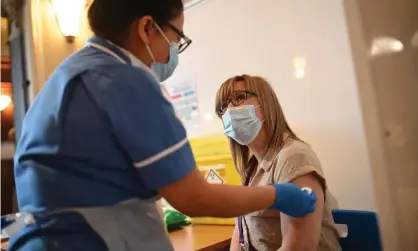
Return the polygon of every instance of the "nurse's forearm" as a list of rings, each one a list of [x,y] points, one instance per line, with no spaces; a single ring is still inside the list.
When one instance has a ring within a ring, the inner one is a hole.
[[[276,194],[276,190],[273,186],[257,187],[233,186],[208,184],[207,190],[199,196],[201,198],[196,200],[196,205],[190,208],[194,211],[189,213],[192,216],[200,216],[225,217],[234,217],[244,215],[256,211],[266,209],[272,206],[274,202]]]
[[[190,216],[206,216],[226,218],[230,217],[234,217],[247,214],[256,211],[268,208],[272,206],[276,197],[276,190],[273,186],[253,187],[222,185],[208,184],[197,170],[195,170],[178,182],[169,185],[159,190],[161,196],[165,197],[170,204],[178,210],[183,213]]]

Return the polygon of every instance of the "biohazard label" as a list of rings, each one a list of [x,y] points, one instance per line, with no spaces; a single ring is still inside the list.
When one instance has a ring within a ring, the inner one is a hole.
[[[214,170],[210,170],[206,178],[206,180],[209,182],[207,183],[216,184],[223,184],[223,180]]]
[[[221,184],[226,183],[226,176],[225,169],[225,165],[214,165],[216,166],[211,166],[199,167],[199,168],[201,172],[204,176],[207,182],[213,184]]]

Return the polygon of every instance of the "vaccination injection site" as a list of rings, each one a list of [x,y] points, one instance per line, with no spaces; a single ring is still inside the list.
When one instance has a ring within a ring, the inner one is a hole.
[[[8,251],[418,251],[418,0],[1,0],[1,205],[1,250]]]

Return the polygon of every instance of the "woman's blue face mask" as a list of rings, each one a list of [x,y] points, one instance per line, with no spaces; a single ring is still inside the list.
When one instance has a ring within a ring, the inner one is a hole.
[[[259,120],[256,114],[255,109],[260,106],[248,105],[244,105],[237,107],[229,107],[223,115],[222,118],[224,126],[224,131],[225,135],[233,139],[238,143],[242,145],[247,145],[251,143],[256,137],[260,131],[262,126],[262,121]]]
[[[146,47],[153,61],[152,65],[151,63],[151,68],[155,73],[159,79],[160,82],[164,82],[166,80],[173,74],[175,70],[178,65],[179,59],[178,53],[179,49],[179,44],[175,42],[170,42],[169,40],[160,27],[156,24],[155,25],[158,30],[170,46],[169,51],[169,61],[165,63],[157,62],[156,61],[154,56],[148,44]]]

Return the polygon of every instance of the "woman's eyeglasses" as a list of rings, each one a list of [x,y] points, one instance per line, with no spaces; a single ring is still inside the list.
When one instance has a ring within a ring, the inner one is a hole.
[[[227,110],[230,103],[231,103],[235,106],[238,106],[244,103],[248,98],[252,96],[256,96],[257,95],[253,92],[245,90],[241,91],[234,92],[231,96],[230,99],[227,100],[227,102],[222,103],[220,110],[218,111],[219,115],[223,115],[226,111]]]
[[[176,27],[169,23],[165,24],[173,30],[173,31],[179,35],[181,39],[180,38],[178,53],[181,53],[186,50],[186,49],[192,42],[192,40],[186,36],[183,32],[177,29]]]

